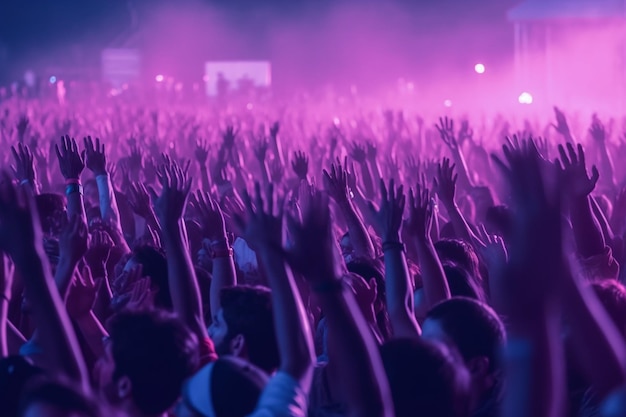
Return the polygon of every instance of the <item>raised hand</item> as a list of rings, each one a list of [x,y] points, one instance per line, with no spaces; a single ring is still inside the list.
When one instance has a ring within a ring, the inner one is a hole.
[[[73,180],[78,180],[85,167],[84,157],[79,152],[75,139],[71,138],[67,135],[61,138],[61,146],[55,145],[56,154],[59,162],[59,166],[62,174],[66,180],[72,179]]]
[[[139,172],[143,167],[143,153],[134,140],[130,146],[130,153],[128,159],[128,167],[131,172]]]
[[[571,141],[572,138],[570,130],[565,114],[558,108],[554,107],[555,116],[556,120],[556,124],[552,124],[556,131],[562,135],[567,141]]]
[[[170,162],[159,167],[158,172],[158,177],[162,187],[161,194],[158,196],[152,188],[149,189],[154,206],[155,211],[159,218],[163,227],[172,226],[176,225],[182,218],[187,199],[191,186],[191,180],[183,169],[173,161],[165,160]]]
[[[270,185],[265,194],[265,199],[262,193],[260,183],[255,184],[254,196],[250,196],[247,191],[244,191],[242,196],[246,211],[246,219],[244,220],[242,216],[236,216],[234,220],[237,226],[240,230],[244,239],[257,250],[282,250],[282,240],[283,204],[275,204],[274,186]]]
[[[294,154],[294,158],[292,162],[292,169],[296,175],[300,180],[306,180],[308,172],[309,160],[308,156],[304,152],[300,151],[296,151]]]
[[[286,254],[289,264],[298,271],[310,282],[314,285],[323,285],[329,283],[337,282],[341,276],[341,266],[338,260],[340,258],[332,230],[332,223],[330,213],[330,207],[327,195],[318,191],[313,191],[306,205],[302,207],[302,222],[292,217],[287,217],[293,245]]]
[[[82,216],[74,215],[69,220],[60,234],[59,243],[60,255],[62,259],[66,259],[75,265],[86,253],[88,248],[88,231],[87,226]]]
[[[18,136],[19,143],[23,143],[25,135],[26,132],[29,126],[29,119],[25,116],[21,115],[16,125],[17,132]]]
[[[330,197],[337,203],[343,203],[349,200],[348,175],[346,171],[342,168],[341,164],[332,164],[330,173],[324,169],[323,174],[323,178],[324,186]]]
[[[434,216],[434,210],[430,191],[429,189],[419,184],[416,187],[415,192],[410,188],[409,193],[408,219],[405,225],[409,234],[419,239],[430,239]]]
[[[277,120],[270,128],[270,135],[272,138],[276,138],[279,132],[280,128],[280,124]]]
[[[278,158],[276,158],[271,162],[269,167],[270,173],[270,179],[273,184],[278,185],[281,183],[284,176],[285,171],[283,166]]]
[[[449,158],[443,158],[442,162],[438,164],[437,174],[435,178],[435,186],[436,192],[439,198],[446,207],[452,206],[454,203],[458,174],[455,174],[455,165],[450,163]]]
[[[151,278],[147,276],[145,277],[141,277],[142,273],[142,269],[141,265],[136,265],[130,273],[133,274],[134,282],[130,297],[125,307],[126,310],[133,311],[141,311],[150,310],[154,308],[155,297],[156,293],[151,288]]]
[[[210,147],[206,140],[198,140],[196,144],[194,151],[194,155],[195,159],[201,167],[205,167],[209,155]]]
[[[32,185],[36,185],[36,173],[33,162],[34,158],[33,155],[28,146],[19,143],[17,147],[13,146],[10,148],[15,162],[14,172],[17,180],[21,182],[26,181]]]
[[[599,178],[599,173],[597,168],[593,166],[591,172],[591,177],[588,176],[585,160],[585,156],[583,148],[581,144],[577,145],[577,153],[572,143],[567,143],[566,148],[559,144],[559,149],[560,159],[556,161],[557,165],[560,169],[561,173],[561,179],[566,190],[572,198],[584,197],[590,194],[594,189]]]
[[[107,262],[110,256],[110,252],[114,245],[114,242],[110,235],[104,230],[94,230],[89,240],[89,246],[84,256],[85,261],[93,271],[97,271],[99,273],[103,273],[104,266]]]
[[[439,118],[439,124],[435,125],[440,135],[441,140],[446,144],[450,150],[454,151],[458,150],[458,144],[457,140],[455,136],[453,119],[447,117],[443,118]]]
[[[148,218],[151,214],[152,210],[149,192],[143,184],[138,182],[136,182],[131,184],[128,190],[127,195],[128,201],[130,206],[134,213],[143,218]]]
[[[489,271],[493,273],[496,269],[505,266],[508,260],[508,254],[506,246],[502,237],[496,235],[492,235],[488,233],[484,225],[481,225],[478,229],[478,236],[483,245],[479,245],[478,249],[482,260],[486,265]]]
[[[353,142],[349,154],[352,159],[358,163],[363,163],[365,162],[367,158],[367,154],[366,150],[364,146],[356,142]]]
[[[262,163],[266,160],[266,156],[269,144],[267,140],[268,139],[261,138],[255,145],[253,148],[253,152],[257,160]]]
[[[235,139],[239,132],[239,130],[234,128],[233,126],[228,126],[224,132],[222,133],[223,145],[226,149],[231,149],[234,145]]]
[[[606,133],[606,129],[604,125],[596,115],[594,115],[592,120],[592,124],[589,130],[589,132],[594,141],[601,144],[604,144],[607,135]]]
[[[377,153],[377,149],[376,144],[375,144],[371,141],[367,141],[366,144],[366,152],[367,158],[371,161],[376,161]]]
[[[219,204],[214,200],[211,197],[208,192],[199,191],[195,194],[191,194],[190,200],[192,205],[196,211],[205,236],[212,241],[216,241],[227,238],[224,216]]]
[[[388,187],[385,185],[384,180],[380,179],[381,200],[380,207],[378,210],[372,202],[368,202],[369,209],[375,222],[374,226],[377,232],[384,242],[400,242],[400,231],[402,224],[402,217],[406,201],[402,185],[396,187],[393,179],[390,180]]]
[[[461,123],[461,126],[459,130],[458,137],[458,141],[462,144],[467,141],[472,142],[473,142],[473,138],[474,132],[471,128],[468,121],[464,119]]]
[[[104,145],[100,143],[100,139],[96,137],[95,144],[90,135],[84,138],[85,146],[85,163],[88,169],[92,171],[96,176],[105,175],[107,174],[107,162]]]

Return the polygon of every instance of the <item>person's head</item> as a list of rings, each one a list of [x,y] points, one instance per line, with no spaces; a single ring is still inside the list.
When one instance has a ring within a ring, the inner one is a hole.
[[[454,346],[462,356],[472,379],[472,393],[476,403],[480,403],[483,396],[494,388],[500,377],[501,371],[498,359],[499,352],[504,348],[506,341],[506,334],[504,326],[498,315],[486,304],[473,299],[461,297],[454,297],[440,303],[428,312],[422,327],[422,338],[429,340],[434,340]]]
[[[244,417],[253,413],[259,400],[260,396],[268,381],[268,376],[262,370],[244,360],[230,356],[222,358],[204,367],[184,383],[180,400],[175,409],[176,417]]]
[[[39,216],[43,233],[49,236],[58,236],[60,233],[66,218],[66,204],[65,199],[61,194],[47,193],[43,193],[35,196],[35,202]]]
[[[85,204],[90,207],[99,207],[99,195],[97,183],[93,177],[84,182],[83,188]]]
[[[60,382],[45,380],[39,382],[28,388],[21,400],[19,410],[18,416],[23,417],[104,417],[104,414],[95,399],[88,397],[75,388]]]
[[[220,296],[221,307],[209,328],[209,334],[214,342],[218,355],[230,355],[243,358],[267,372],[272,372],[279,366],[279,356],[275,332],[271,294],[269,289],[259,286],[236,286],[222,289]]]
[[[445,264],[443,268],[450,292],[453,297],[465,297],[484,302],[486,298],[484,291],[475,281],[466,270],[458,266],[451,264]],[[414,309],[415,315],[419,322],[423,322],[431,306],[427,302],[423,288],[417,288],[414,293]]]
[[[113,307],[118,311],[124,308],[128,301],[135,283],[127,280],[130,270],[138,265],[142,265],[142,277],[150,277],[151,285],[151,290],[155,292],[155,306],[167,310],[172,310],[172,304],[167,273],[167,261],[163,252],[159,249],[149,246],[139,246],[134,249],[130,257],[126,261],[122,271],[115,279],[112,285],[112,289],[114,297],[112,301]]]
[[[473,276],[472,277],[478,282],[482,281],[481,280],[480,265],[478,257],[472,246],[468,243],[459,239],[442,239],[435,243],[435,248],[438,256],[442,264],[451,264],[460,266]]]
[[[179,396],[182,383],[197,369],[199,361],[199,346],[197,338],[178,318],[163,311],[154,310],[143,312],[123,312],[112,317],[108,323],[109,337],[105,342],[105,352],[96,364],[94,371],[95,381],[102,392],[111,403],[127,410],[137,410],[145,415],[159,415],[171,407]]]
[[[380,349],[382,359],[392,394],[396,417],[432,416],[443,417],[463,417],[468,415],[470,380],[469,374],[462,361],[453,350],[444,345],[420,339],[413,340],[407,339],[395,339],[384,344]]]

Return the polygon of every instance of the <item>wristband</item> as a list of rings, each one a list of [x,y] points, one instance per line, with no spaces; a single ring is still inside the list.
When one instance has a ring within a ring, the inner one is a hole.
[[[83,196],[83,187],[79,183],[77,184],[67,184],[66,189],[65,193],[67,197],[68,196],[74,193],[78,193]]]
[[[79,179],[77,178],[69,178],[65,180],[66,185],[74,184],[79,185],[81,184],[81,183]]]
[[[30,180],[26,179],[24,179],[20,181],[19,185],[22,186],[28,185],[30,184]]]
[[[312,288],[314,292],[319,293],[330,293],[339,292],[343,291],[346,287],[343,279],[335,280],[328,281],[313,285]]]
[[[405,246],[403,243],[399,242],[383,242],[382,247],[383,252],[385,252],[389,250],[393,250],[397,249],[403,252],[405,252],[406,251]]]

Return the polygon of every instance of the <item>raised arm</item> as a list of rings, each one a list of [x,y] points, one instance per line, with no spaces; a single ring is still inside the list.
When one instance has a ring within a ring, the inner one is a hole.
[[[511,245],[510,263],[498,274],[493,274],[494,290],[491,294],[495,304],[508,317],[509,335],[504,355],[504,368],[506,373],[507,387],[501,415],[509,417],[526,417],[537,416],[554,417],[563,415],[565,394],[564,354],[560,334],[560,323],[561,315],[558,285],[566,272],[563,261],[560,198],[554,179],[546,182],[543,177],[540,158],[533,141],[523,143],[519,150],[503,146],[506,163],[494,156],[495,161],[510,184],[517,211]]]
[[[375,256],[374,246],[370,236],[366,228],[353,205],[352,200],[349,194],[348,183],[348,175],[343,166],[332,164],[330,173],[324,169],[323,176],[325,187],[329,194],[334,200],[341,211],[348,226],[348,230],[356,255],[361,257],[372,258]]]
[[[328,320],[329,340],[332,344],[330,360],[345,384],[344,398],[351,416],[378,416],[391,417],[393,413],[393,403],[388,383],[373,335],[357,305],[352,292],[342,281],[332,232],[329,206],[327,197],[316,193],[304,215],[302,225],[295,224],[290,229],[294,231],[294,246],[289,255],[291,265],[301,273],[310,283]]]
[[[200,171],[202,190],[208,192],[211,190],[211,184],[209,172],[207,166],[207,162],[209,154],[209,146],[206,140],[203,140],[196,143],[196,147],[194,151],[194,156],[199,167]]]
[[[218,312],[221,307],[221,290],[225,288],[237,285],[236,274],[233,256],[233,252],[230,246],[226,231],[224,216],[218,203],[212,199],[208,193],[198,191],[196,195],[192,195],[192,203],[198,213],[205,237],[209,239],[209,247],[213,260],[213,264],[212,277],[210,289],[210,297],[211,317],[216,317]]]
[[[370,211],[375,220],[375,226],[379,235],[383,242],[383,247],[385,267],[385,277],[387,308],[395,337],[416,339],[420,336],[421,330],[415,318],[413,298],[413,287],[407,264],[404,245],[400,237],[400,231],[402,224],[402,219],[405,203],[405,197],[402,186],[395,188],[393,179],[390,181],[388,188],[382,179],[380,182],[381,194],[380,210],[370,203]]]
[[[81,386],[85,391],[89,390],[89,378],[85,363],[62,300],[52,278],[46,256],[42,246],[43,237],[32,194],[25,190],[16,190],[6,172],[2,179],[2,186],[0,192],[0,245],[12,258],[24,281],[27,293],[32,305],[33,315],[41,335],[41,343],[46,354],[51,360],[52,371],[64,374]]]
[[[464,189],[468,190],[472,187],[472,183],[467,165],[461,149],[456,138],[454,128],[454,121],[446,117],[439,119],[439,124],[435,125],[439,133],[441,139],[449,149],[452,155],[459,172],[459,183]]]
[[[60,170],[66,182],[66,187],[65,192],[68,204],[67,208],[68,218],[77,215],[86,218],[83,199],[83,192],[80,180],[80,176],[85,167],[85,163],[83,158],[79,152],[75,139],[71,138],[67,135],[61,138],[61,146],[55,145],[56,154],[59,162]]]
[[[585,154],[581,145],[577,145],[577,152],[572,144],[568,142],[567,149],[559,144],[560,159],[559,163],[562,181],[570,207],[570,214],[578,255],[587,258],[604,253],[606,243],[604,239],[602,231],[593,214],[590,198],[590,194],[594,189],[599,178],[597,167],[592,167],[592,176],[588,177],[585,161]]]
[[[0,253],[0,289],[2,292],[0,302],[0,357],[3,358],[9,356],[8,328],[9,324],[8,317],[8,309],[11,301],[13,278],[13,274],[8,269],[8,259],[4,254]]]
[[[589,131],[592,138],[596,144],[599,156],[599,165],[602,172],[600,179],[601,184],[609,190],[615,190],[616,187],[613,161],[606,143],[607,135],[605,127],[598,117],[594,115]]]
[[[169,287],[172,298],[174,310],[188,327],[202,340],[206,339],[208,335],[204,321],[200,294],[196,277],[192,262],[185,239],[186,233],[183,219],[183,214],[191,186],[191,181],[181,167],[171,161],[167,160],[165,165],[159,167],[159,177],[162,187],[161,195],[157,196],[154,190],[150,190],[157,215],[159,218],[162,229],[163,244],[167,257]]]
[[[35,195],[40,193],[40,187],[37,181],[36,171],[34,165],[34,156],[29,147],[20,143],[16,149],[15,145],[10,148],[15,162],[14,172],[16,177],[19,182],[20,186],[26,187],[30,187],[32,191]]]
[[[418,262],[421,269],[425,301],[428,309],[433,307],[440,302],[450,298],[451,294],[443,268],[435,249],[431,236],[431,231],[433,224],[434,212],[429,190],[417,184],[415,193],[411,189],[409,196],[409,218],[407,225],[412,239],[411,243],[415,246],[418,257]]]
[[[272,291],[272,302],[277,341],[281,360],[279,370],[287,373],[297,380],[303,389],[308,391],[311,383],[314,359],[314,349],[306,310],[299,295],[298,289],[290,269],[286,265],[282,249],[282,239],[283,207],[274,207],[274,198],[273,187],[269,186],[267,194],[264,199],[261,193],[260,186],[257,182],[255,186],[254,204],[247,192],[243,195],[247,213],[247,219],[244,223],[241,217],[237,220],[246,240],[255,246]]]

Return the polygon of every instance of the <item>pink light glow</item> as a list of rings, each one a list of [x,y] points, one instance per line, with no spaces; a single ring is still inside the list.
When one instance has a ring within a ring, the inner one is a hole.
[[[450,99],[446,99],[445,101],[444,99],[444,106],[448,108],[452,107],[452,101]]]
[[[164,76],[160,74],[155,77],[156,82],[163,82],[164,80]]]
[[[476,64],[474,68],[476,73],[480,74],[484,74],[486,69],[484,65],[485,64],[479,63],[477,64]]]
[[[530,93],[526,92],[522,92],[518,98],[519,103],[529,105],[533,103],[533,97]]]

